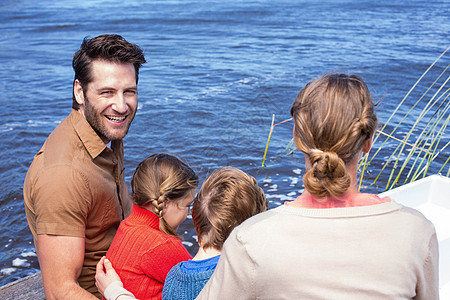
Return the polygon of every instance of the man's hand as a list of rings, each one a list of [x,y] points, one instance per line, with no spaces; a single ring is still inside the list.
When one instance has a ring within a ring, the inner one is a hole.
[[[104,292],[106,289],[112,282],[117,281],[121,281],[120,278],[114,269],[110,261],[104,256],[103,256],[96,266],[96,273],[95,277],[96,279],[96,283],[95,283],[100,293],[104,296]]]
[[[93,299],[97,300],[97,298],[79,286],[77,282],[79,276],[83,265],[85,246],[85,238],[63,236],[49,235],[37,235],[37,247],[38,257],[42,275],[45,293],[48,300],[59,299]]]

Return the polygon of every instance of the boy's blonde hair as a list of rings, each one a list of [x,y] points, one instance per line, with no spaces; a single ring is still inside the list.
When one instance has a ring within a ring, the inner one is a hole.
[[[251,176],[236,168],[230,167],[224,167],[214,172],[206,179],[201,188],[194,201],[192,213],[193,220],[199,243],[204,248],[213,248],[220,251],[224,242],[234,228],[250,217],[259,213],[267,209],[267,202],[263,191],[257,184],[256,180]]]
[[[354,75],[350,76],[343,74],[327,74],[318,79],[307,84],[296,97],[291,109],[291,114],[294,119],[294,140],[297,148],[308,156],[312,167],[303,177],[304,186],[312,195],[320,197],[329,196],[339,197],[349,188],[351,179],[344,165],[350,162],[363,147],[366,141],[372,138],[377,126],[377,119],[374,113],[374,107],[370,93],[366,85],[362,79]]]
[[[148,203],[152,203],[154,212],[160,219],[159,227],[162,232],[176,237],[181,239],[174,229],[170,227],[168,223],[164,220],[163,211],[167,200],[176,201],[186,196],[188,192],[198,187],[198,178],[194,171],[185,163],[173,155],[162,153],[158,153],[150,156],[140,163],[136,169],[131,182],[132,190],[132,197],[135,205],[142,206]]]

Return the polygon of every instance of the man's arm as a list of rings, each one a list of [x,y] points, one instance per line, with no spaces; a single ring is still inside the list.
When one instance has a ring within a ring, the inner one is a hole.
[[[53,235],[37,235],[37,247],[38,257],[42,275],[45,293],[48,300],[59,299],[88,299],[97,300],[97,298],[79,286],[77,282],[79,276],[83,265],[85,246],[85,239],[78,237],[61,236]]]

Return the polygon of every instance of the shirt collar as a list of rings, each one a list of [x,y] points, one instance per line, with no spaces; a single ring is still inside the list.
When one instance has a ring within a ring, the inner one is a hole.
[[[70,119],[74,128],[74,129],[91,157],[94,159],[102,152],[107,148],[106,144],[102,140],[87,121],[83,115],[78,111],[73,109],[70,115]]]

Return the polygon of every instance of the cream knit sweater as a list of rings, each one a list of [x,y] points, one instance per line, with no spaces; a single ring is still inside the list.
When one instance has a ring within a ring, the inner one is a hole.
[[[285,206],[281,206],[251,218],[235,229],[225,243],[223,251],[215,272],[197,299],[365,299],[438,299],[438,245],[434,226],[416,210],[404,207],[394,202],[387,202],[382,204],[357,207],[322,209],[308,209]]]

